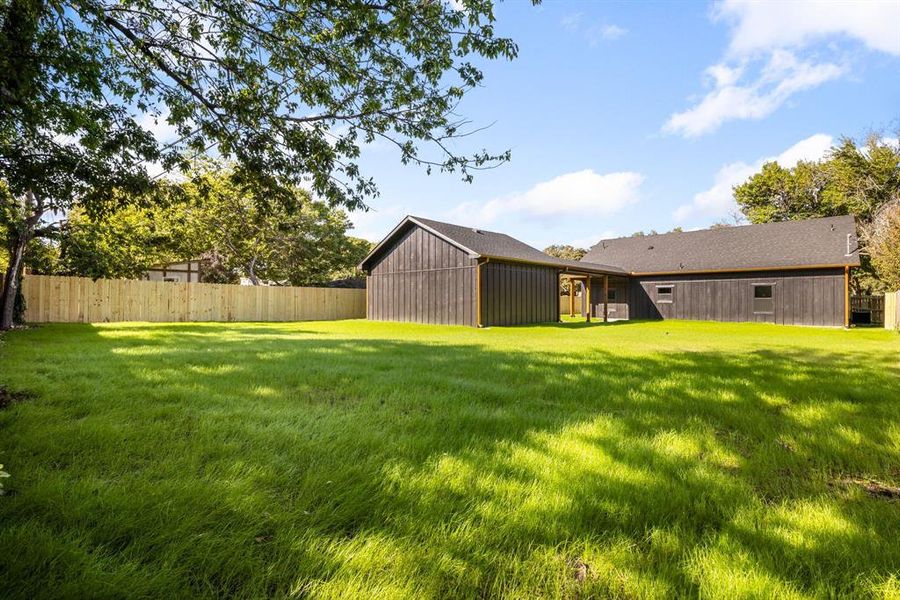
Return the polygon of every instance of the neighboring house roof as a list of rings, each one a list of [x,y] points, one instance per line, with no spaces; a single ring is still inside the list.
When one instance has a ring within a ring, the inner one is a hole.
[[[672,273],[698,271],[757,270],[769,268],[791,268],[820,266],[856,266],[860,265],[855,223],[852,215],[751,225],[603,240],[594,245],[583,260],[613,265],[633,273]]]
[[[574,261],[555,258],[506,234],[441,222],[414,216],[407,216],[380,242],[360,264],[361,269],[366,269],[373,259],[380,255],[382,249],[387,246],[411,224],[417,225],[427,230],[464,251],[474,258],[484,258],[505,260],[557,267],[561,269],[595,273],[622,274],[626,272],[620,268],[599,264],[595,264],[588,261]]]

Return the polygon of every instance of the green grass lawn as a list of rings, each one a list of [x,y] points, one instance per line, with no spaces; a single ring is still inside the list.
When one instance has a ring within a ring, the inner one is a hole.
[[[0,412],[0,461],[11,474],[0,502],[0,597],[516,597],[755,597],[900,596],[900,500],[868,491],[861,481],[900,486],[900,336],[889,332],[687,322],[558,325],[478,329],[345,321],[283,324],[137,324],[45,326],[5,335],[0,342],[0,385],[19,396]]]

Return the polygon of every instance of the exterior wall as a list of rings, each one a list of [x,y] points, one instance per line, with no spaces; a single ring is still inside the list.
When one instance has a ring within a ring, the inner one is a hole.
[[[187,262],[174,263],[153,268],[147,271],[144,279],[154,281],[181,282],[199,282],[202,266],[201,261],[185,261]]]
[[[615,301],[608,302],[608,319],[630,319],[629,300],[630,294],[628,277],[609,276],[608,289],[615,292]],[[603,283],[603,277],[592,277],[591,301],[592,309],[591,314],[592,318],[602,319],[604,314]],[[586,314],[584,305],[586,301],[582,293],[581,310],[582,317]]]
[[[420,227],[412,227],[395,241],[372,266],[367,281],[368,298],[367,305],[367,319],[376,320],[475,326],[476,294],[476,259],[470,258],[468,254]]]
[[[788,270],[759,272],[708,274],[689,274],[670,276],[637,276],[632,278],[629,288],[630,300],[630,317],[636,319],[681,319],[744,322],[767,322],[792,325],[843,326],[846,288],[843,268],[809,270]],[[753,310],[753,283],[774,283],[774,309],[772,314],[755,314]],[[657,285],[672,285],[674,289],[672,303],[658,302],[656,289]]]
[[[556,322],[559,318],[559,289],[558,274],[555,268],[536,265],[496,262],[489,262],[481,266],[482,312],[482,325],[487,326],[496,326],[548,322]]]

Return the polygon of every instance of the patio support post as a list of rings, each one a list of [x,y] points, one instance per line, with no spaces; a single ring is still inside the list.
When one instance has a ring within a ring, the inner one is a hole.
[[[603,318],[604,322],[608,322],[608,275],[604,275],[603,280],[603,289],[604,311]]]
[[[569,286],[569,316],[574,318],[575,314],[574,312],[575,308],[575,288],[576,282],[570,277],[568,278]]]
[[[591,314],[592,308],[591,301],[592,279],[589,275],[584,283],[586,304],[586,322],[591,323]]]

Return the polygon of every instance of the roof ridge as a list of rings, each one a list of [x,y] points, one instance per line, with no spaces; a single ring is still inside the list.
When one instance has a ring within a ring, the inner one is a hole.
[[[711,226],[706,228],[683,231],[672,231],[657,233],[647,233],[643,235],[639,235],[621,236],[613,238],[603,238],[591,246],[591,249],[603,242],[632,239],[640,239],[653,238],[665,236],[687,235],[708,232],[728,232],[740,229],[745,229],[754,227],[787,225],[801,223],[807,223],[817,221],[823,221],[831,219],[840,219],[851,218],[855,220],[855,216],[850,214],[845,215],[836,215],[824,217],[815,217],[804,219],[793,219],[778,221],[771,221],[759,223],[750,223],[733,225],[729,224],[721,227],[715,227]]]

